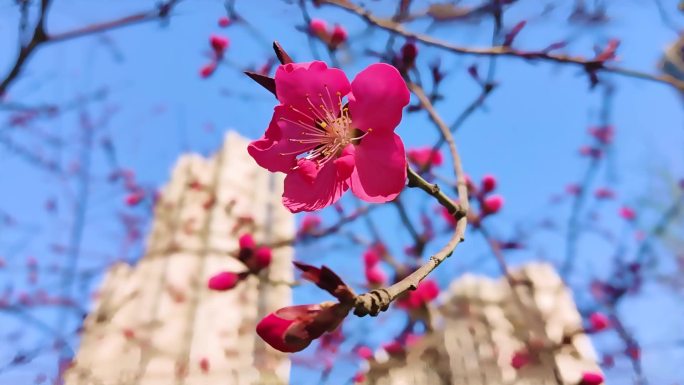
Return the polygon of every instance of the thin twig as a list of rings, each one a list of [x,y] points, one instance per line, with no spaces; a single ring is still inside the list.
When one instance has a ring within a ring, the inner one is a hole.
[[[478,56],[504,56],[527,60],[540,60],[564,64],[579,66],[588,71],[598,71],[614,73],[620,75],[669,85],[684,92],[684,81],[669,75],[655,75],[617,66],[607,65],[604,61],[562,54],[556,54],[546,51],[526,51],[507,46],[481,47],[469,47],[461,46],[437,39],[430,36],[405,30],[402,25],[391,20],[378,18],[364,8],[345,0],[318,0],[322,4],[328,4],[348,11],[361,17],[371,24],[392,33],[400,35],[408,39],[413,39],[426,45],[435,47],[459,54]]]

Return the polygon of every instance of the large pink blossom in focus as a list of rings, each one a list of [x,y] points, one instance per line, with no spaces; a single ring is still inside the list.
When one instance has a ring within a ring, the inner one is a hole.
[[[374,64],[361,71],[350,84],[342,70],[327,67],[322,61],[305,63],[292,63],[279,66],[275,74],[276,96],[280,104],[275,107],[273,117],[263,137],[251,143],[247,150],[259,165],[273,172],[286,172],[283,200],[284,205],[293,212],[318,210],[334,203],[350,188],[356,196],[368,202],[379,203],[393,200],[403,189],[406,178],[406,159],[403,143],[394,130],[401,120],[403,108],[408,104],[410,96],[406,84],[397,70],[388,64]],[[349,104],[343,102],[346,96]]]

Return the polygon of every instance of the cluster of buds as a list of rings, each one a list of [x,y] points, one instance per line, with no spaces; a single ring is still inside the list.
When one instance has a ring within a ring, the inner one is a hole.
[[[352,308],[356,297],[352,289],[348,286],[333,272],[325,266],[319,268],[301,263],[295,262],[295,266],[302,272],[302,278],[315,284],[335,297],[339,302],[325,302],[317,304],[290,306],[280,309],[268,315],[259,322],[256,329],[258,335],[274,349],[284,352],[298,352],[310,345],[312,341],[322,336],[328,332],[332,332],[336,330]]]
[[[226,271],[217,273],[209,279],[207,285],[209,289],[217,291],[225,291],[233,289],[240,282],[250,275],[256,275],[269,266],[272,259],[272,253],[270,248],[266,247],[257,247],[257,246],[251,234],[245,234],[239,238],[239,250],[237,255],[239,260],[247,267],[247,270],[239,273]]]
[[[223,58],[230,44],[230,40],[226,37],[221,35],[212,34],[209,39],[209,44],[212,49],[211,53],[210,62],[201,67],[200,72],[200,76],[203,78],[207,78],[212,75],[215,71],[219,63]]]
[[[466,177],[466,183],[470,197],[478,202],[480,209],[479,213],[472,212],[468,214],[469,223],[474,227],[478,227],[482,220],[486,217],[497,213],[502,209],[504,202],[503,196],[493,193],[497,186],[497,179],[492,175],[485,175],[482,179],[478,188],[469,177]],[[442,213],[443,217],[448,220],[448,223],[453,227],[456,223],[455,219],[443,208]]]
[[[336,50],[340,46],[347,41],[348,35],[346,29],[338,24],[335,24],[331,29],[324,20],[318,19],[312,19],[309,24],[308,28],[308,32],[310,35],[315,37],[327,45],[330,50]]]

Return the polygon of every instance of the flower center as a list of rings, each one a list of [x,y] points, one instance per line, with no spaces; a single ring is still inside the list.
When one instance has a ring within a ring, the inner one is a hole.
[[[280,155],[301,154],[306,153],[305,159],[313,160],[320,166],[337,157],[347,145],[354,143],[372,131],[371,129],[359,136],[355,136],[357,130],[353,128],[352,121],[347,107],[343,105],[341,92],[336,92],[337,102],[334,102],[331,93],[325,85],[326,95],[319,93],[316,98],[307,93],[305,97],[308,104],[307,110],[303,111],[291,105],[287,107],[301,117],[297,119],[292,119],[281,117],[280,119],[302,128],[299,138],[289,138],[290,141],[308,145],[303,149],[292,153]]]

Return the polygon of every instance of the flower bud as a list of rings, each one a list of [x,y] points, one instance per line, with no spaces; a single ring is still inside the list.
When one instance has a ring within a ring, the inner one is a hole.
[[[582,375],[581,382],[580,380],[580,385],[598,385],[603,384],[604,380],[603,376],[599,373],[591,372],[584,372]]]
[[[225,28],[229,26],[231,23],[232,22],[231,19],[226,16],[225,16],[218,18],[218,23],[219,27]]]
[[[231,272],[222,272],[215,275],[210,278],[207,285],[209,289],[217,291],[225,291],[233,289],[236,285],[240,282],[241,278],[239,274]]]
[[[497,185],[497,181],[495,177],[492,175],[487,174],[483,177],[481,181],[481,187],[483,194],[486,194],[491,192],[495,189]]]
[[[482,207],[483,215],[488,215],[497,213],[502,207],[504,203],[504,198],[500,195],[492,195],[485,198],[482,203]]]
[[[340,44],[345,43],[348,37],[346,29],[341,26],[336,24],[333,29],[332,33],[330,37],[330,45],[332,49],[336,49]]]
[[[604,314],[599,312],[595,312],[590,315],[589,320],[591,327],[591,331],[598,332],[606,329],[610,327],[610,321],[608,317]]]
[[[327,33],[328,28],[327,24],[324,20],[318,19],[312,19],[310,22],[309,27],[309,31],[314,35],[322,39],[327,36],[328,32]]]
[[[418,54],[418,50],[417,46],[414,41],[408,40],[401,48],[402,61],[406,69],[410,69],[414,66],[416,58]]]
[[[263,269],[269,266],[272,260],[272,252],[270,248],[266,247],[260,247],[256,252],[254,256],[256,268],[259,270]]]
[[[201,77],[203,78],[207,78],[213,74],[216,68],[216,63],[212,62],[201,67],[199,72]]]
[[[239,248],[242,249],[254,249],[256,245],[254,240],[251,234],[248,233],[243,235],[239,238]]]
[[[222,55],[224,51],[228,48],[229,44],[229,42],[228,38],[220,35],[211,35],[210,38],[210,44],[215,52],[219,55]]]

